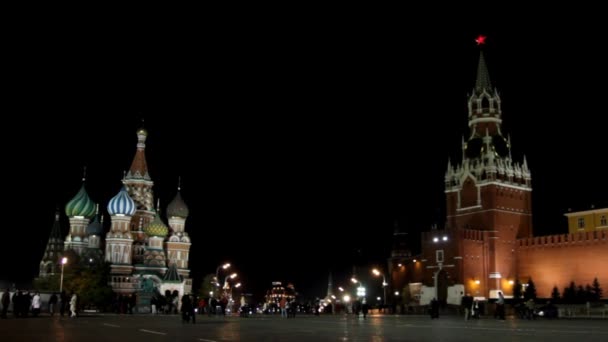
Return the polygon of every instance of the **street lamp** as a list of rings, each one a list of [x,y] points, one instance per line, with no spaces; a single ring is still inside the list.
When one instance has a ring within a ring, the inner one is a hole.
[[[383,280],[382,284],[383,288],[383,305],[386,306],[386,301],[387,293],[386,295],[387,289],[387,284],[384,273],[381,272],[377,269],[373,269],[372,271],[375,276],[379,276],[382,275]]]
[[[59,292],[61,293],[63,288],[63,284],[64,270],[64,266],[67,262],[68,261],[67,257],[63,257],[61,261],[61,269],[60,284],[60,288]]]
[[[218,286],[220,286],[219,281],[219,272],[220,268],[224,269],[224,270],[228,269],[231,265],[230,263],[226,263],[222,265],[220,265],[216,268],[216,272],[215,277],[217,287]]]

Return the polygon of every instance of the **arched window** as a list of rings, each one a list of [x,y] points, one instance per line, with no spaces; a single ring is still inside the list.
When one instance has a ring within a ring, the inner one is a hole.
[[[489,111],[490,105],[489,99],[487,97],[483,97],[481,102],[481,106],[483,111]]]

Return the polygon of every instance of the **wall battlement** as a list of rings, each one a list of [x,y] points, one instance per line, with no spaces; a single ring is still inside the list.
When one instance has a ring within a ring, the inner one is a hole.
[[[595,230],[597,231],[580,232],[569,234],[563,234],[542,236],[520,239],[517,240],[518,248],[536,248],[560,246],[561,247],[565,246],[578,245],[584,243],[595,243],[608,244],[608,231],[604,230]]]

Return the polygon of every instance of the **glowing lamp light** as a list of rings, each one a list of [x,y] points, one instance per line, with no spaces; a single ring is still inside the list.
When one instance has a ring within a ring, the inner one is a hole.
[[[394,296],[399,296],[399,292],[397,291],[396,290],[394,294],[396,295]]]
[[[443,238],[443,241],[447,241],[448,239],[448,237],[447,236],[443,236],[442,240]]]
[[[436,237],[434,237],[433,240],[433,242],[437,242],[440,240]]]
[[[480,284],[480,280],[475,280],[475,284],[479,285]]]
[[[475,43],[476,41],[477,45],[481,45],[485,44],[485,41],[487,37],[482,35],[479,35],[475,40]]]
[[[399,262],[398,267],[402,267],[402,264],[400,263]]]
[[[509,280],[509,284],[512,285],[514,284],[514,281],[513,280]]]

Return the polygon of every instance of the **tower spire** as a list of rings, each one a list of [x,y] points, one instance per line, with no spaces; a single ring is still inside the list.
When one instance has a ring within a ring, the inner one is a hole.
[[[479,64],[478,64],[476,84],[475,88],[476,92],[481,93],[484,89],[490,94],[491,86],[489,74],[485,60],[484,56],[483,51],[480,50]]]

